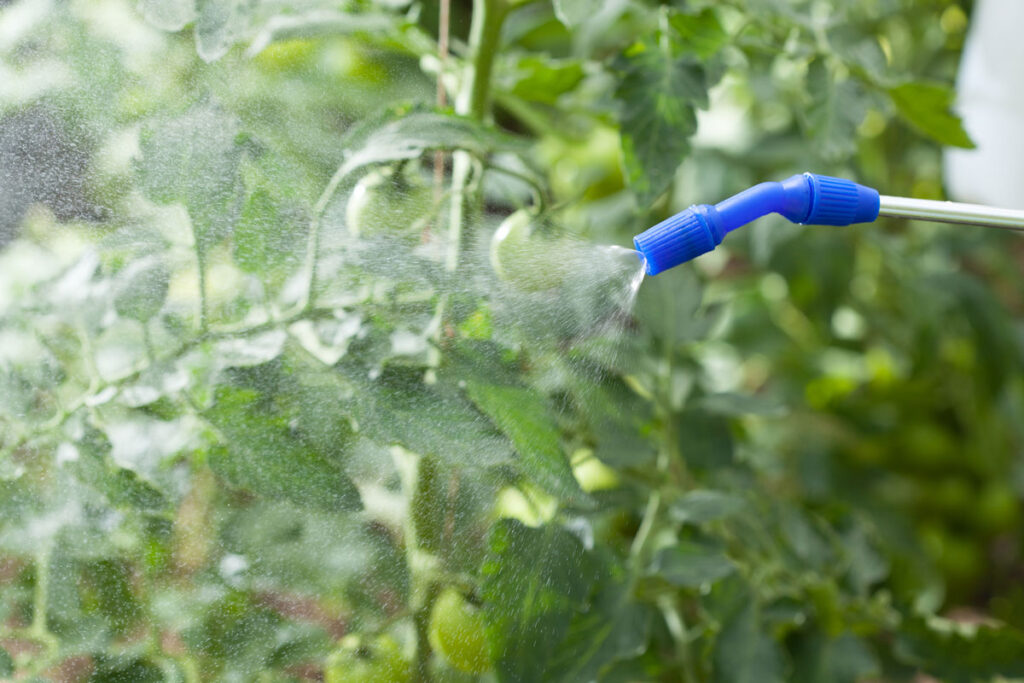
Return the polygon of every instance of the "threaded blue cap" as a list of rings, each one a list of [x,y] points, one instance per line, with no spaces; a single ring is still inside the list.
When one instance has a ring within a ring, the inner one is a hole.
[[[722,242],[723,233],[719,227],[714,207],[706,205],[690,206],[686,210],[667,219],[634,237],[634,244],[645,260],[648,275],[655,275],[712,250]]]
[[[800,222],[805,224],[845,226],[856,223],[871,222],[878,217],[880,206],[879,194],[877,190],[843,179],[809,173],[805,173],[811,188],[811,205],[806,218]]]

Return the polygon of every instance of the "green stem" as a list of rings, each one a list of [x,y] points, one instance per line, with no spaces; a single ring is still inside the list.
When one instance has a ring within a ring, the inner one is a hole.
[[[202,250],[197,243],[196,248],[196,254],[198,274],[199,302],[199,327],[201,332],[205,333],[208,328],[207,277],[206,276],[205,259],[203,255]]]
[[[470,71],[456,101],[456,112],[483,121],[489,112],[490,89],[493,66],[499,44],[501,29],[510,8],[505,0],[474,0],[472,20],[469,38],[469,46],[471,57]]]
[[[489,111],[492,72],[500,38],[501,28],[509,10],[506,0],[474,0],[472,20],[469,39],[470,64],[456,99],[455,112],[482,121],[488,117]],[[456,152],[453,156],[452,187],[452,200],[449,224],[449,239],[446,267],[450,270],[456,270],[462,246],[462,233],[468,214],[466,190],[472,172],[472,157],[466,152]]]
[[[35,661],[32,666],[32,670],[37,673],[46,669],[55,661],[59,652],[59,642],[55,635],[49,630],[47,621],[49,574],[51,551],[50,541],[46,541],[35,557],[36,565],[36,574],[33,595],[33,615],[32,622],[28,629],[27,635],[45,646],[46,654]]]
[[[49,565],[50,552],[48,545],[37,553],[36,559],[37,571],[33,597],[33,618],[31,626],[31,632],[42,639],[49,634],[46,617],[48,599]]]
[[[432,655],[432,650],[429,640],[429,625],[431,612],[435,601],[440,591],[438,583],[431,581],[426,588],[423,603],[413,614],[413,618],[416,640],[416,650],[412,683],[430,683],[431,678],[429,666]]]

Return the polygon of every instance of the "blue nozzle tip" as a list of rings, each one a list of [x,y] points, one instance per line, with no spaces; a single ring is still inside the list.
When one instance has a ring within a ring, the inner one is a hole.
[[[640,252],[646,263],[647,273],[652,276],[712,250],[721,242],[723,235],[718,227],[713,207],[703,206],[694,206],[665,220],[634,237],[634,246]]]
[[[801,223],[817,225],[834,225],[841,226],[875,221],[880,211],[880,198],[877,190],[843,179],[808,173],[803,175],[811,185],[811,204],[807,216]]]

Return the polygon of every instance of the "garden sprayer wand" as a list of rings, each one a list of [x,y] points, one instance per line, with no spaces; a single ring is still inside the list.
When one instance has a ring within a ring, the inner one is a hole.
[[[979,205],[878,195],[877,190],[843,179],[804,172],[780,182],[761,183],[714,205],[694,205],[634,237],[635,246],[645,259],[648,275],[655,275],[714,249],[729,232],[769,213],[778,213],[790,221],[801,224],[841,226],[875,221],[879,216],[910,218],[950,223],[958,223],[1024,231],[1024,211],[994,208]]]

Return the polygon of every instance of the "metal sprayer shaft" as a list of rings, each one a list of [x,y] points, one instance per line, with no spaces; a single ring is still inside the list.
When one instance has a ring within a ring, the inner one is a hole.
[[[1024,211],[989,207],[981,205],[943,201],[916,199],[881,195],[879,216],[919,219],[939,222],[976,225],[1019,231],[1024,231]]]

